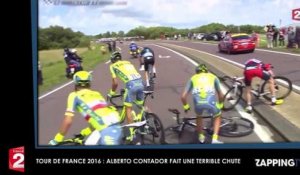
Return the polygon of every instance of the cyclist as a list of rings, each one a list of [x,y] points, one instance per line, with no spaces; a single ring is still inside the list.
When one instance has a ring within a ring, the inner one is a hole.
[[[155,62],[155,58],[154,53],[152,49],[148,47],[144,47],[142,51],[141,52],[140,57],[140,61],[141,65],[144,65],[145,72],[146,86],[149,87],[150,85],[149,80],[148,73],[147,73],[149,69],[149,65],[152,65],[153,77],[154,78],[156,78],[156,73]]]
[[[245,79],[244,80],[246,87],[246,96],[247,106],[245,109],[246,112],[251,113],[252,113],[253,108],[251,104],[251,84],[252,80],[254,77],[258,77],[266,81],[268,81],[270,89],[271,94],[272,96],[271,100],[271,104],[274,105],[282,104],[283,102],[283,100],[277,100],[275,96],[275,90],[274,83],[273,74],[271,70],[271,66],[270,64],[266,64],[259,60],[255,58],[251,58],[253,59],[250,59],[245,62],[244,75]]]
[[[117,79],[117,77],[122,80],[125,84],[126,88],[125,87],[124,101],[124,105],[126,109],[127,122],[130,123],[128,124],[133,123],[132,112],[132,103],[134,102],[139,105],[143,105],[143,95],[144,97],[143,90],[144,88],[141,76],[136,70],[134,66],[128,61],[122,61],[122,57],[120,52],[117,51],[112,53],[111,57],[111,61],[110,70],[112,77],[112,88],[109,93],[110,97],[116,94],[116,90],[118,86]],[[133,141],[134,133],[134,128],[129,128],[130,132],[130,136],[126,138],[129,141]]]
[[[220,81],[216,76],[211,73],[209,73],[207,68],[205,64],[202,64],[196,67],[196,74],[191,77],[186,86],[182,94],[181,99],[185,112],[191,109],[187,101],[187,97],[188,93],[192,93],[193,97],[195,112],[197,116],[196,122],[197,126],[196,129],[198,133],[198,139],[200,143],[204,143],[205,139],[205,136],[202,125],[203,125],[202,118],[205,112],[213,115],[214,119],[214,126],[213,130],[212,143],[223,143],[218,140],[218,136],[221,120],[221,109],[223,106],[223,100],[224,96],[220,89]]]
[[[108,107],[106,102],[102,95],[98,92],[90,89],[92,79],[91,74],[85,71],[80,71],[75,74],[73,78],[75,85],[75,91],[70,93],[68,97],[67,110],[66,108],[65,116],[60,129],[58,133],[55,135],[54,139],[49,142],[50,145],[56,145],[60,142],[62,142],[72,123],[74,115],[75,110],[82,114],[85,120],[89,123],[89,127],[82,129],[80,133],[82,137],[89,136],[85,142],[85,145],[119,145],[121,137],[121,128],[118,124],[120,121],[120,117],[117,111],[112,107]]]

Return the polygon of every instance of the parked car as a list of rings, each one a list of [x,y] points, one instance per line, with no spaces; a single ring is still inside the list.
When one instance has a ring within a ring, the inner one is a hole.
[[[239,34],[230,34],[224,37],[224,39],[219,42],[218,47],[219,51],[222,52],[226,52],[229,54],[235,52],[240,52],[244,51],[253,52],[255,49],[255,43],[251,37],[247,34],[243,33]]]
[[[222,34],[219,32],[212,32],[214,33],[206,34],[202,37],[203,42],[204,41],[220,41],[222,38]]]

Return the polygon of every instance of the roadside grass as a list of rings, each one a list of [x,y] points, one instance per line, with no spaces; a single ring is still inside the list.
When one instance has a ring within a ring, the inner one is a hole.
[[[63,53],[62,48],[58,50],[40,51],[39,54],[39,58],[41,62],[42,66],[43,80],[43,85],[40,85],[38,91],[39,89],[39,95],[40,95],[48,91],[49,91],[55,87],[66,82],[71,81],[65,77],[65,72],[66,66],[62,53]],[[97,64],[106,60],[110,57],[108,53],[104,55],[100,54],[100,45],[96,45],[93,50],[88,50],[88,48],[78,48],[78,53],[83,59],[82,65],[84,70],[90,71],[91,70],[95,68]]]

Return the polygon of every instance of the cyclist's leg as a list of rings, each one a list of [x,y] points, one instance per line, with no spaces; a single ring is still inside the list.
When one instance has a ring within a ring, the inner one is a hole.
[[[197,117],[196,122],[196,129],[198,136],[198,140],[200,143],[204,143],[205,141],[205,134],[203,128],[203,124],[202,115],[204,111],[205,107],[201,104],[202,105],[197,105],[198,103],[198,97],[194,97],[194,104],[195,112]]]
[[[150,86],[149,77],[149,62],[145,60],[144,62],[145,74],[146,86],[149,87]]]
[[[120,126],[118,125],[113,125],[106,128],[101,131],[101,137],[99,141],[99,144],[102,145],[120,145],[121,143],[122,134],[122,130]]]
[[[248,70],[244,71],[244,82],[246,86],[246,100],[247,104],[246,109],[245,107],[246,112],[251,113],[252,111],[252,101],[251,97],[252,99],[251,92],[251,83],[254,76],[255,70]]]

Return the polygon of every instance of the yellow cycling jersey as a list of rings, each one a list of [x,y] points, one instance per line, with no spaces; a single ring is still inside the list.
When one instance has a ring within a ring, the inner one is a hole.
[[[92,125],[95,129],[100,130],[112,124],[117,123],[121,120],[120,119],[118,113],[113,109],[109,107],[107,107],[107,103],[103,97],[99,92],[88,89],[81,89],[83,90],[76,91],[69,94],[66,113],[64,114],[67,116],[74,116],[74,112],[77,111]]]
[[[219,80],[214,74],[208,73],[199,73],[201,74],[196,74],[193,76],[191,78],[186,87],[186,91],[191,92],[192,92],[193,95],[198,95],[202,98],[206,98],[209,96],[215,95],[215,90],[220,91],[220,84]]]
[[[117,61],[117,62],[110,65],[110,70],[113,78],[119,77],[124,83],[126,83],[133,80],[140,79],[141,77],[141,76],[137,71],[133,65],[128,61]]]

